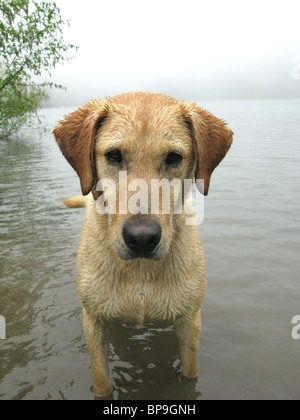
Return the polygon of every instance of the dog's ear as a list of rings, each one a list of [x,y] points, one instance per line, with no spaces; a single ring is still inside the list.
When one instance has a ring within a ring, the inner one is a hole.
[[[225,122],[217,118],[207,111],[194,105],[190,105],[184,106],[185,111],[185,115],[190,125],[192,133],[196,158],[196,164],[195,179],[204,180],[204,187],[200,183],[196,185],[202,194],[207,195],[209,188],[211,174],[225,156],[231,145],[232,141],[233,133],[227,126]]]
[[[56,140],[64,156],[77,173],[80,179],[81,187],[83,195],[87,195],[92,189],[94,183],[95,165],[94,152],[95,140],[98,128],[108,112],[108,105],[104,102],[94,100],[68,115],[56,127],[53,132]]]

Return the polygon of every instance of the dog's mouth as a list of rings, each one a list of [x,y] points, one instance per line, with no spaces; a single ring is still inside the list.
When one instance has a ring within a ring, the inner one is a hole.
[[[129,250],[128,251],[126,250],[128,252],[122,253],[116,252],[116,253],[121,259],[126,260],[142,259],[146,259],[150,260],[157,261],[161,260],[165,255],[165,253],[155,252],[156,251],[151,252],[139,253],[135,253]]]

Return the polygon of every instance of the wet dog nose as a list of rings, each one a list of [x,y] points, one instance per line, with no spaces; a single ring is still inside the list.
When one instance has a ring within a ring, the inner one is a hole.
[[[161,228],[158,222],[154,220],[146,220],[148,219],[140,220],[134,219],[127,221],[123,228],[123,236],[125,243],[131,251],[140,256],[151,253],[156,247],[159,243],[161,238],[162,233]]]

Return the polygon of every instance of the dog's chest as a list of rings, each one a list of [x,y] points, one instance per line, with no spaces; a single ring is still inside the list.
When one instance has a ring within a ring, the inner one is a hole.
[[[145,321],[145,318],[147,314],[147,307],[145,304],[145,295],[144,290],[143,292],[141,287],[141,291],[135,299],[136,301],[136,322],[141,325],[143,325]]]
[[[78,283],[79,296],[85,309],[94,317],[105,320],[118,320],[122,322],[136,323],[141,324],[154,321],[173,321],[199,309],[205,293],[205,277],[199,264],[194,270],[176,269],[170,266],[166,267],[157,266],[157,268],[149,267],[143,263],[127,265],[122,267],[106,263],[92,266],[95,270],[91,271],[88,264],[80,265],[87,270],[81,270]]]
[[[159,281],[151,282],[131,281],[125,282],[115,282],[109,293],[103,291],[103,295],[99,296],[98,305],[98,316],[101,318],[122,320],[137,323],[141,325],[148,321],[165,320],[174,320],[182,315],[186,310],[186,306],[190,300],[195,298],[192,293],[185,292],[179,288],[169,284],[163,284]]]

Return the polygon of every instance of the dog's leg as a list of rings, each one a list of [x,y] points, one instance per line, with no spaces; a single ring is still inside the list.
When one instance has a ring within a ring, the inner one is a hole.
[[[112,391],[112,387],[109,376],[108,365],[108,338],[104,327],[101,325],[99,320],[93,321],[83,308],[83,323],[87,342],[91,359],[93,378],[93,392],[98,396],[103,397],[109,395]]]
[[[191,378],[195,377],[198,373],[198,349],[199,341],[201,330],[201,309],[194,318],[189,318],[185,317],[175,322],[175,330],[179,339],[179,344],[181,356],[182,368],[181,374],[186,377]]]

